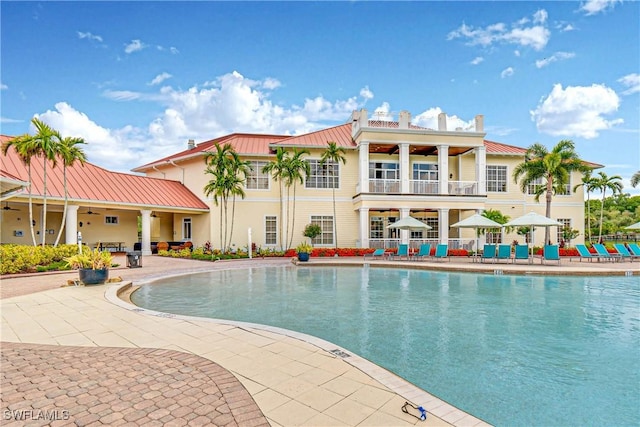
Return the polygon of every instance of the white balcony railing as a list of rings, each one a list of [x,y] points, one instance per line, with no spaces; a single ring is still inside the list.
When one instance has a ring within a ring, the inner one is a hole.
[[[478,195],[478,183],[475,181],[448,181],[448,193],[451,195]]]
[[[369,192],[374,193],[400,193],[400,180],[394,179],[369,179]]]
[[[439,194],[439,180],[410,180],[411,192],[417,194]]]

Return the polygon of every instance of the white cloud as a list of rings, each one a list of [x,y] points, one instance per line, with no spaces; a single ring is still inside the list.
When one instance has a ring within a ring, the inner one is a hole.
[[[617,3],[622,3],[622,0],[588,0],[582,3],[579,10],[583,12],[587,15],[594,15],[605,12],[609,9],[613,9]]]
[[[419,126],[434,130],[438,129],[438,118],[439,114],[444,113],[440,107],[433,107],[417,115],[413,118],[412,123]],[[475,129],[475,119],[465,121],[457,116],[455,115],[452,116],[446,115],[447,123],[447,130],[452,131],[457,129],[461,129],[467,131]]]
[[[157,85],[168,79],[172,77],[172,75],[166,72],[164,72],[151,79],[153,80],[147,84],[152,85]]]
[[[618,78],[618,82],[629,88],[621,93],[624,95],[629,95],[635,93],[640,92],[640,74],[636,73],[632,73],[634,74],[629,74],[619,79]]]
[[[102,43],[103,41],[102,37],[98,35],[95,35],[89,32],[82,32],[78,31],[77,34],[79,39],[87,39],[95,41]]]
[[[90,161],[112,170],[124,171],[185,149],[188,138],[203,141],[234,132],[261,133],[292,135],[310,132],[346,121],[353,110],[361,109],[367,100],[373,98],[373,92],[367,87],[362,88],[358,95],[339,100],[329,100],[321,96],[305,99],[301,106],[294,105],[288,106],[274,105],[270,98],[272,89],[276,89],[282,85],[277,79],[267,78],[260,80],[249,79],[234,71],[200,85],[183,90],[169,86],[152,86],[154,91],[147,93],[125,90],[103,92],[104,96],[115,101],[144,101],[158,103],[162,108],[151,122],[145,125],[108,129],[94,122],[85,114],[62,102],[55,105],[55,109],[41,114],[41,118],[66,136],[81,136],[89,143],[86,149]]]
[[[508,67],[501,72],[501,78],[505,79],[504,78],[513,76],[514,72],[514,70],[512,67]]]
[[[471,62],[472,65],[477,65],[483,62],[484,60],[484,58],[482,57],[475,57]]]
[[[134,52],[139,51],[147,47],[141,40],[137,39],[133,40],[129,43],[130,44],[125,45],[125,53],[129,54]]]
[[[551,56],[535,62],[536,68],[542,68],[551,64],[551,63],[563,60],[570,59],[575,57],[575,53],[571,52],[557,52]]]
[[[468,39],[468,45],[479,45],[486,47],[496,43],[501,43],[514,44],[526,47],[531,47],[536,50],[542,50],[547,44],[550,37],[550,31],[546,28],[547,14],[546,10],[540,9],[533,16],[533,25],[528,26],[531,21],[527,18],[523,18],[513,23],[510,28],[504,23],[498,23],[490,25],[484,28],[475,28],[464,23],[457,29],[450,32],[447,36],[447,40],[452,40],[458,38]]]
[[[174,54],[178,54],[179,52],[179,50],[177,48],[173,47],[166,48],[160,45],[157,45],[156,48],[159,51],[169,51],[169,53]],[[145,45],[144,47],[146,47]]]
[[[599,131],[606,130],[623,123],[622,119],[608,120],[603,116],[617,112],[620,102],[618,95],[611,89],[603,85],[581,86],[570,86],[563,90],[562,84],[556,84],[549,95],[539,103],[536,109],[530,112],[532,119],[536,124],[538,131],[556,136],[579,137],[590,139],[595,138],[599,135]]]
[[[0,90],[8,90],[8,86],[6,84],[0,83]]]

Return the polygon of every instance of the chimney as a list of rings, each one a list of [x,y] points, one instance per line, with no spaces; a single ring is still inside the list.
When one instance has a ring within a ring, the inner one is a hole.
[[[410,124],[411,116],[410,112],[404,110],[400,112],[399,117],[399,128],[402,129],[408,129]]]
[[[195,148],[195,143],[193,139],[189,139],[188,142],[188,149],[192,149]]]
[[[446,113],[441,113],[439,114],[438,115],[438,131],[446,131],[447,129],[447,122]]]
[[[482,115],[476,115],[475,120],[475,131],[478,132],[484,132],[484,116]]]

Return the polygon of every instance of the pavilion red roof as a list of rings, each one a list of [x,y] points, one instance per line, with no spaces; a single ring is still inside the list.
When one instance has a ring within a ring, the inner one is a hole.
[[[109,171],[87,162],[84,166],[77,162],[73,166],[67,167],[67,187],[70,200],[79,201],[91,201],[154,207],[178,208],[193,210],[208,210],[207,204],[178,181],[152,178],[143,176]],[[6,155],[0,156],[1,161],[0,168],[1,172],[24,181],[29,181],[28,169],[20,159],[15,150],[11,147]],[[54,198],[64,198],[63,167],[59,164],[55,169],[49,161],[47,167],[47,197]],[[31,191],[33,195],[42,197],[44,193],[44,165],[41,158],[34,158],[31,163]],[[7,136],[0,136],[0,143],[3,144],[12,138]]]

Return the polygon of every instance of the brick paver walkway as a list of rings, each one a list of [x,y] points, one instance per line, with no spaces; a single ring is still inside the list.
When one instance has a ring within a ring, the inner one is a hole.
[[[268,422],[244,386],[229,372],[217,364],[197,355],[162,349],[98,348],[2,343],[0,385],[3,426],[46,425],[58,426],[141,425],[192,426],[269,426]]]

